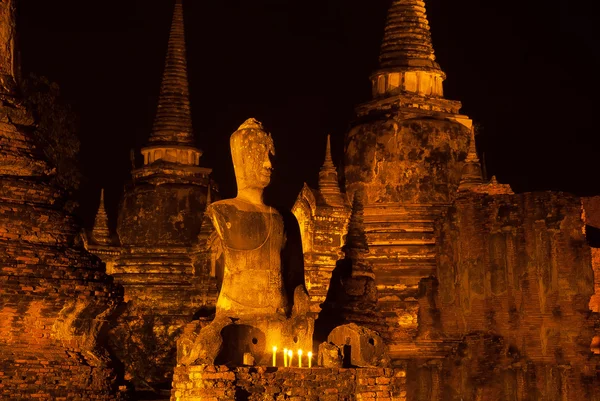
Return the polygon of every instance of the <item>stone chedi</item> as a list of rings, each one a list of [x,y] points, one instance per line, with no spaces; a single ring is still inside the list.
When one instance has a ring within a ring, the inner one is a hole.
[[[114,268],[114,263],[120,253],[120,248],[114,237],[111,233],[109,227],[109,221],[104,202],[104,189],[101,189],[100,200],[92,231],[83,231],[82,237],[86,249],[91,253],[101,258],[105,264],[107,273],[112,275]]]
[[[332,159],[330,138],[328,135],[324,163],[319,173],[318,189],[313,189],[305,184],[294,205],[292,211],[298,222],[301,234],[307,287],[311,301],[311,310],[319,313],[321,303],[325,300],[331,275],[336,263],[343,256],[342,247],[347,230],[350,212],[350,206],[345,194],[341,192],[337,171]]]
[[[115,400],[116,375],[102,337],[107,322],[122,298],[119,287],[115,285],[98,259],[85,251],[78,239],[79,228],[73,216],[64,209],[66,197],[53,181],[54,167],[47,161],[41,148],[32,138],[36,122],[25,107],[16,89],[18,83],[17,68],[15,64],[15,5],[13,1],[2,0],[0,6],[0,398],[8,400],[52,399]]]
[[[101,190],[100,202],[94,224],[94,227],[92,231],[92,239],[96,244],[103,245],[110,245],[112,241],[111,240],[110,232],[108,224],[109,223],[107,214],[105,209],[104,202],[104,189]]]
[[[176,340],[185,324],[201,309],[214,308],[217,293],[216,282],[208,272],[197,270],[194,263],[192,250],[197,242],[202,220],[211,190],[210,169],[198,166],[202,152],[194,146],[188,86],[183,11],[181,0],[175,4],[166,60],[156,115],[148,146],[142,149],[143,166],[132,171],[132,181],[126,186],[120,207],[117,228],[121,248],[113,269],[114,278],[125,287],[126,307],[111,331],[111,344],[126,370],[126,378],[132,380],[137,389],[156,389],[168,385],[176,359]]]
[[[182,365],[200,364],[226,364],[241,365],[244,361],[244,354],[250,354],[257,363],[266,364],[271,360],[272,346],[312,350],[313,321],[309,314],[309,301],[304,285],[303,271],[292,271],[282,261],[281,254],[286,244],[283,218],[275,209],[263,203],[263,190],[269,184],[272,167],[270,157],[275,151],[272,138],[255,119],[249,119],[231,136],[230,144],[238,190],[237,197],[212,203],[206,210],[205,223],[216,235],[216,245],[222,250],[222,276],[215,317],[212,322],[197,333],[184,338],[178,343],[179,361]]]
[[[415,346],[413,339],[418,331],[419,304],[416,300],[421,280],[436,273],[435,224],[455,198],[471,142],[472,120],[458,112],[462,104],[444,98],[442,85],[445,75],[436,61],[424,2],[420,0],[394,0],[389,9],[381,51],[379,68],[371,78],[373,86],[373,99],[357,108],[357,118],[346,138],[345,167],[346,192],[351,196],[359,188],[364,188],[365,198],[364,220],[370,252],[368,258],[373,265],[379,294],[380,308],[388,322],[391,356],[400,357]]]

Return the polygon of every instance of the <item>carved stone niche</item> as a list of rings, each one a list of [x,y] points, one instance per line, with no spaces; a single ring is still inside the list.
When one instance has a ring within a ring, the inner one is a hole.
[[[328,342],[339,347],[342,352],[343,362],[344,367],[385,367],[389,366],[390,360],[385,343],[381,337],[377,332],[352,323],[345,325],[339,326],[332,330],[328,338]]]

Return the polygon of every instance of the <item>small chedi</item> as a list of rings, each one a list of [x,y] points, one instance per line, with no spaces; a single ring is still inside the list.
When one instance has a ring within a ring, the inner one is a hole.
[[[311,303],[311,310],[318,313],[320,309],[320,304],[324,302],[327,295],[330,278],[338,260],[343,256],[342,248],[347,229],[350,212],[350,205],[346,195],[341,191],[338,174],[332,159],[330,135],[328,136],[324,162],[319,174],[318,189],[312,189],[306,183],[292,208],[292,212],[298,221],[301,234],[306,279]]]

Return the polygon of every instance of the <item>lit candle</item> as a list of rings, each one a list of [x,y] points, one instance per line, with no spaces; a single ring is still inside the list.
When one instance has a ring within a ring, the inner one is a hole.
[[[312,352],[308,352],[308,367],[311,368],[312,366]]]
[[[287,360],[288,354],[288,350],[286,347],[283,352],[284,354],[284,367],[287,367],[288,365]]]
[[[277,347],[275,346],[273,346],[273,365],[275,368],[276,364],[276,357]]]
[[[288,362],[288,366],[291,367],[292,365],[293,356],[293,352],[290,348],[290,350],[288,350],[288,355],[289,359]]]
[[[298,367],[301,368],[302,366],[302,355],[303,351],[301,350],[296,351],[298,352]]]

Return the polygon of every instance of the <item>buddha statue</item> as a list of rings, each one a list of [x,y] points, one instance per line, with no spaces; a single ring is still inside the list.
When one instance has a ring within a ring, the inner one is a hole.
[[[285,281],[294,276],[282,264],[281,254],[286,242],[284,220],[278,211],[263,202],[263,192],[270,182],[272,167],[270,158],[275,152],[273,140],[258,121],[249,118],[231,137],[230,144],[238,190],[236,198],[217,201],[207,207],[204,224],[213,232],[214,245],[222,251],[222,268],[221,286],[216,305],[215,319],[207,326],[201,329],[195,339],[183,338],[178,343],[178,360],[180,364],[205,363],[241,364],[243,355],[250,354],[259,363],[270,361],[272,347],[311,350],[314,321],[310,315],[308,295],[303,281],[292,287]],[[288,296],[291,289],[293,297]]]
[[[284,245],[284,230],[282,216],[273,208],[265,205],[263,201],[263,192],[269,183],[272,169],[270,157],[275,152],[272,137],[264,132],[261,125],[253,119],[247,121],[232,135],[230,143],[238,191],[236,198],[219,201],[212,204],[207,208],[206,213],[218,235],[223,252],[224,268],[221,287],[216,307],[216,315],[225,315],[231,318],[241,318],[246,316],[285,315],[287,307],[287,301],[283,283],[280,253]]]

